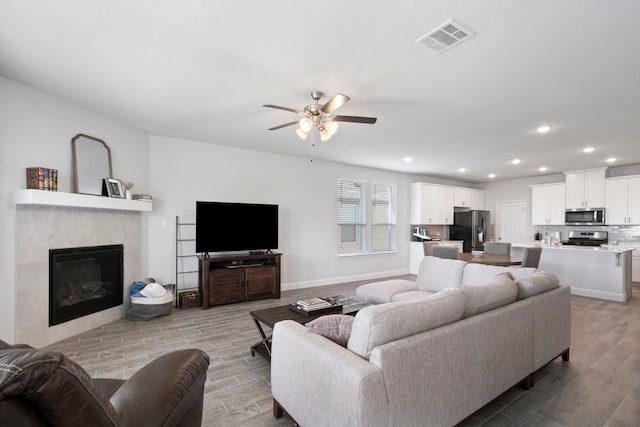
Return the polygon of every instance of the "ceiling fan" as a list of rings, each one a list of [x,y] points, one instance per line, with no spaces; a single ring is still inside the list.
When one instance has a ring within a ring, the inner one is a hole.
[[[308,105],[302,110],[269,104],[263,105],[263,107],[273,108],[292,112],[305,117],[301,119],[270,128],[267,130],[275,130],[296,124],[300,127],[295,131],[302,140],[306,139],[307,135],[314,127],[318,129],[320,133],[322,141],[327,141],[334,135],[338,127],[338,122],[345,122],[374,124],[378,119],[374,117],[348,116],[330,114],[351,99],[348,96],[341,94],[336,95],[323,105],[318,102],[323,95],[321,91],[312,91],[311,96],[315,103]]]

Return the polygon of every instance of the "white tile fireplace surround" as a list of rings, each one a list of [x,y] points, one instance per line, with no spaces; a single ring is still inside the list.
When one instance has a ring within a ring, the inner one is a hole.
[[[85,208],[35,205],[16,205],[16,342],[26,343],[35,347],[40,347],[122,318],[128,305],[128,291],[132,282],[141,279],[141,238],[142,216],[140,212],[121,210],[109,210]],[[50,327],[48,314],[49,276],[49,249],[104,245],[124,244],[124,304]]]

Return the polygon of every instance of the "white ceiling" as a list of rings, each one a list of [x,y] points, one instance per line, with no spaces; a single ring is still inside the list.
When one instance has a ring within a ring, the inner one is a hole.
[[[473,183],[489,181],[488,173],[495,173],[497,180],[539,175],[539,166],[549,167],[545,174],[609,165],[604,160],[613,155],[617,165],[640,164],[640,34],[638,30],[640,0],[464,0],[450,1],[326,0],[319,2],[292,0],[255,1],[163,0],[0,0],[0,74],[152,134],[245,148],[459,180]],[[353,99],[334,113],[379,117],[376,125],[341,123],[337,134],[328,142],[300,141],[293,126],[270,132],[267,128],[298,119],[294,113],[261,107],[269,103],[300,109],[311,103],[310,91],[321,90],[329,97],[339,92]],[[475,32],[475,36],[442,54],[414,41],[451,18]],[[539,124],[551,124],[552,131],[542,136],[533,132]],[[517,167],[504,160],[516,157],[523,159]],[[581,152],[586,145],[596,148],[590,155]]]

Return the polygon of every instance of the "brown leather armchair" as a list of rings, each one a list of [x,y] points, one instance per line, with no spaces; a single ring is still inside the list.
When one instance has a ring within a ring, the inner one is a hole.
[[[204,385],[210,359],[206,353],[195,349],[175,351],[153,360],[127,380],[109,379],[93,379],[77,364],[58,352],[37,350],[25,345],[10,345],[0,340],[0,426],[48,426],[91,427],[114,426],[121,427],[200,426],[202,419]]]

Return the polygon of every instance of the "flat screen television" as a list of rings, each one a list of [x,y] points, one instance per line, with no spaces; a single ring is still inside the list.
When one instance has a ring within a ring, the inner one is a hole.
[[[265,204],[232,203],[218,202],[196,201],[196,253],[220,252],[271,250],[278,248],[278,205]]]

